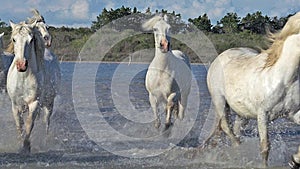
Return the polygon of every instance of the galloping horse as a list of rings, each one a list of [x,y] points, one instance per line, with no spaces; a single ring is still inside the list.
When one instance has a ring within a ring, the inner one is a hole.
[[[158,107],[159,103],[163,104],[166,111],[166,116],[165,129],[168,129],[171,123],[171,114],[173,109],[176,108],[179,110],[175,112],[175,116],[182,120],[184,117],[184,112],[186,108],[188,96],[190,91],[192,75],[191,76],[190,63],[188,57],[184,55],[181,51],[175,50],[171,50],[170,45],[170,36],[169,32],[170,26],[167,22],[167,15],[163,16],[155,16],[143,24],[142,27],[146,30],[154,30],[155,46],[155,56],[154,58],[149,66],[146,76],[146,80],[145,82],[146,88],[149,93],[149,99],[155,118],[155,127],[158,128],[160,127],[160,121],[158,113]]]
[[[44,62],[43,57],[45,48],[43,40],[40,35],[38,31],[34,29],[36,22],[30,25],[23,23],[19,24],[15,24],[10,22],[12,29],[11,41],[13,42],[14,52],[14,58],[8,72],[7,83],[7,88],[8,94],[11,100],[12,106],[12,110],[16,125],[20,141],[23,141],[23,147],[20,151],[26,153],[30,152],[30,136],[34,125],[34,121],[38,113],[39,106],[42,102],[43,94],[44,76],[45,78]],[[25,122],[25,134],[24,138],[22,137],[23,131],[23,115],[28,112]]]
[[[44,86],[43,103],[44,104],[41,104],[43,110],[45,114],[43,119],[46,124],[46,132],[48,133],[49,129],[50,121],[51,116],[53,112],[54,100],[59,91],[61,76],[59,64],[57,57],[47,48],[51,46],[52,39],[50,34],[48,31],[48,25],[46,24],[43,15],[42,17],[38,11],[38,10],[35,9],[31,12],[35,15],[31,18],[28,18],[26,24],[31,24],[35,23],[34,25],[35,33],[40,36],[44,43],[45,49],[45,51],[36,51],[38,52],[42,52],[37,54],[38,55],[42,55],[44,59],[45,72],[44,83],[43,88]],[[11,42],[8,51],[10,53],[14,53],[14,46]],[[24,24],[26,23],[21,23]]]
[[[46,131],[48,134],[50,122],[50,118],[53,112],[54,100],[59,91],[61,78],[61,74],[58,60],[56,56],[47,48],[51,46],[52,38],[49,32],[48,31],[48,26],[45,22],[44,17],[40,15],[39,11],[33,8],[32,13],[35,15],[31,18],[28,18],[28,19],[27,23],[31,24],[35,22],[36,22],[35,28],[37,29],[40,34],[41,38],[43,38],[45,47],[46,47],[44,52],[43,55],[45,67],[45,72],[44,95],[42,107],[45,114],[44,117],[44,121],[46,124]]]
[[[249,48],[235,48],[227,50],[220,54],[211,65],[208,71],[207,82],[209,91],[211,95],[216,114],[216,122],[215,130],[220,127],[230,138],[233,144],[239,145],[239,140],[232,131],[228,123],[229,107],[239,116],[243,118],[250,118],[257,119],[260,142],[261,154],[263,159],[263,163],[266,167],[270,148],[268,136],[268,122],[277,118],[286,116],[293,120],[295,123],[300,124],[300,97],[299,92],[300,88],[299,80],[300,42],[300,13],[298,13],[289,18],[286,24],[282,30],[276,34],[269,36],[273,43],[269,48],[261,53]],[[214,133],[212,132],[206,143]]]

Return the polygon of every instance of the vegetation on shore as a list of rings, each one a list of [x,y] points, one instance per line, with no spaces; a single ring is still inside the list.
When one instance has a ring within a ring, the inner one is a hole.
[[[104,26],[108,26],[113,29],[120,31],[126,28],[136,31],[141,31],[141,23],[147,18],[156,13],[167,13],[171,16],[169,21],[172,27],[172,34],[179,34],[189,30],[192,25],[203,32],[212,43],[218,53],[220,53],[228,48],[239,47],[251,47],[259,50],[267,47],[265,36],[268,32],[268,31],[275,32],[282,28],[290,15],[285,17],[272,17],[264,16],[260,11],[250,14],[248,14],[242,18],[235,13],[228,13],[215,25],[212,24],[206,13],[196,18],[189,18],[187,22],[182,21],[181,15],[176,13],[175,11],[171,12],[164,10],[151,13],[149,8],[143,13],[139,11],[135,8],[131,9],[132,8],[122,6],[121,8],[108,10],[104,8],[95,21],[93,21],[90,28],[48,27],[53,39],[51,49],[58,57],[61,61],[72,61],[77,60],[80,52],[85,43],[89,40],[91,36]],[[103,61],[121,61],[126,57],[139,50],[153,48],[154,46],[154,38],[150,31],[145,33],[129,37],[121,41],[110,49],[103,58]],[[190,57],[192,62],[202,62],[196,54],[185,44],[173,38],[172,43],[172,48],[181,50],[187,53]],[[10,35],[11,29],[8,25],[0,20],[0,32],[5,32],[4,40],[4,44],[8,44]],[[130,16],[125,20],[114,21],[125,16]]]

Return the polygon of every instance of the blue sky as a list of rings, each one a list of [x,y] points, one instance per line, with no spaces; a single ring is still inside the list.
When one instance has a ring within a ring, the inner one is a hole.
[[[258,10],[262,12],[264,15],[273,16],[283,16],[300,11],[300,0],[164,0],[166,1],[158,0],[62,0],[18,0],[14,1],[10,0],[1,0],[0,11],[0,19],[6,23],[10,20],[17,22],[24,20],[31,16],[30,9],[34,8],[38,9],[45,19],[48,24],[53,26],[84,27],[90,27],[92,22],[96,20],[96,16],[100,14],[103,8],[111,9],[110,8],[116,9],[123,5],[126,7],[137,7],[139,11],[144,12],[149,6],[152,11],[166,9],[169,11],[176,11],[176,13],[180,13],[185,21],[189,18],[194,18],[205,13],[207,13],[212,22],[215,23],[223,17],[227,12],[235,12],[242,17],[248,13],[252,13]]]

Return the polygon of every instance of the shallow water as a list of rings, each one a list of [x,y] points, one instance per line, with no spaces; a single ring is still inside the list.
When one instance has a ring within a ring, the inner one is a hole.
[[[24,156],[17,153],[19,147],[16,138],[15,124],[13,120],[9,98],[5,93],[0,95],[0,166],[10,168],[20,167],[27,168],[43,167],[47,166],[53,168],[138,168],[242,168],[246,167],[251,168],[261,167],[261,161],[255,120],[251,121],[243,130],[242,144],[238,147],[231,147],[229,141],[223,134],[215,137],[209,147],[200,151],[195,147],[200,145],[212,126],[213,114],[210,110],[210,98],[206,86],[206,68],[202,65],[192,65],[193,82],[186,115],[183,121],[173,120],[173,126],[167,131],[163,130],[164,116],[162,112],[162,125],[159,130],[155,129],[152,122],[153,118],[148,100],[148,95],[144,85],[144,78],[148,64],[86,63],[77,64],[65,62],[61,63],[62,79],[60,94],[56,99],[54,113],[51,119],[50,134],[45,135],[45,127],[41,119],[37,120],[32,135],[32,155]],[[299,144],[300,134],[299,126],[293,124],[282,118],[271,123],[269,129],[271,144],[271,149],[269,161],[271,168],[286,168],[290,156]]]

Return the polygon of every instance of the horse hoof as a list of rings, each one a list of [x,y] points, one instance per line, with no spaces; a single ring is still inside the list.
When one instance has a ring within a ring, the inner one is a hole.
[[[291,169],[300,169],[300,163],[296,162],[296,161],[293,156],[291,158],[293,159],[288,163]]]
[[[155,122],[154,126],[155,126],[156,129],[159,129],[161,124],[159,122]]]
[[[164,131],[168,130],[173,124],[174,123],[169,123],[165,124],[165,126]]]

